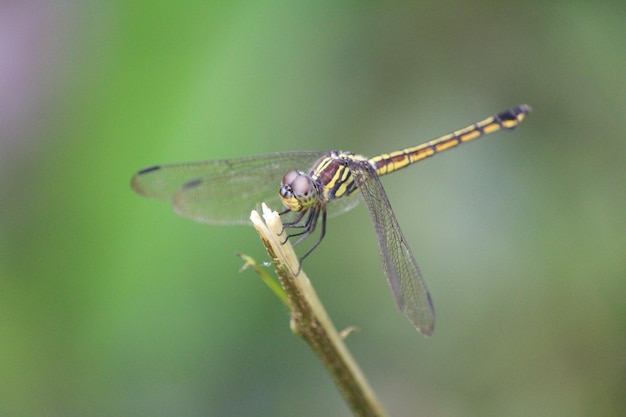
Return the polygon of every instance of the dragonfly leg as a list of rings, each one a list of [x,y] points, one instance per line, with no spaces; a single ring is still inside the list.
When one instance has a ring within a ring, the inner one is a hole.
[[[292,210],[288,208],[285,208],[285,209],[280,212],[279,211],[279,216],[282,216],[287,214],[291,212],[292,212]]]
[[[319,215],[319,209],[312,208],[299,213],[297,217],[294,221],[283,224],[283,231],[281,231],[281,235],[286,229],[299,229],[300,231],[292,233],[287,235],[285,239],[281,244],[284,244],[289,238],[299,236],[303,236],[292,244],[295,246],[305,239],[315,230],[317,218]],[[308,216],[306,221],[300,224],[300,222],[306,213]]]
[[[309,211],[309,215],[306,221],[303,225],[293,226],[296,228],[303,228],[304,230],[289,235],[290,239],[292,237],[300,236],[298,240],[293,243],[294,246],[297,246],[315,231],[317,225],[317,221],[319,217],[319,207],[312,207]]]
[[[293,235],[289,235],[288,238],[303,235],[293,244],[295,246],[302,242],[314,232],[319,218],[320,210],[322,211],[322,225],[320,235],[318,239],[311,248],[306,251],[304,255],[300,257],[298,269],[295,274],[296,276],[300,273],[304,259],[320,244],[325,234],[326,226],[326,208],[313,207],[308,211],[310,212],[306,222],[302,225],[292,226],[306,229]]]
[[[317,241],[300,257],[299,262],[301,266],[303,261],[309,254],[311,254],[324,238],[326,229],[326,222],[327,216],[326,207],[322,207],[322,219],[321,226],[320,235]],[[314,230],[315,226],[314,224],[311,232]],[[315,222],[317,222],[318,212]]]
[[[295,219],[289,222],[283,223],[283,227],[279,235],[282,235],[286,229],[293,228],[308,228],[307,224],[309,220],[303,225],[299,225],[300,222],[307,212],[308,211],[303,211],[298,213]],[[291,212],[291,210],[287,209],[279,213],[279,215],[286,214]],[[280,243],[283,244],[292,236],[287,234],[284,241]],[[307,231],[303,232],[304,233]]]

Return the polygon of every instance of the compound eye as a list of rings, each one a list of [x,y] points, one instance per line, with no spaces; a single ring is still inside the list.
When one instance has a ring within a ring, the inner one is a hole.
[[[291,183],[292,189],[294,196],[298,199],[305,199],[309,198],[313,191],[314,187],[312,180],[308,176],[304,175],[298,175]]]
[[[301,175],[297,170],[291,170],[285,174],[282,180],[282,184],[283,186],[287,185],[291,185],[294,181],[295,179]]]

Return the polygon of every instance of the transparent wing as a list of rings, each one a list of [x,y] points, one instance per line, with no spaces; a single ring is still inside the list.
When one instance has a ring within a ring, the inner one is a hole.
[[[253,156],[227,160],[220,160],[155,166],[146,168],[138,172],[131,181],[131,186],[136,193],[152,198],[171,200],[177,213],[185,217],[204,223],[228,225],[235,224],[248,224],[251,209],[260,208],[260,202],[266,202],[272,209],[280,211],[284,208],[278,194],[282,177],[288,170],[295,169],[307,171],[325,152],[286,152]],[[359,199],[349,198],[335,203],[330,211],[330,215],[336,215],[349,210],[357,204]]]
[[[435,314],[431,298],[412,253],[403,235],[385,192],[374,168],[366,161],[355,159],[348,159],[347,164],[357,185],[374,224],[378,237],[379,248],[385,274],[399,308],[422,334],[429,336],[433,333]]]

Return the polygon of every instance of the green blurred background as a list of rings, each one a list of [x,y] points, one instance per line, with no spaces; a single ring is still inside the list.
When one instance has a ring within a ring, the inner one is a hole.
[[[535,110],[516,131],[498,133],[383,179],[394,209],[425,276],[437,307],[437,326],[433,338],[422,338],[396,309],[379,264],[373,227],[363,206],[330,221],[327,239],[304,265],[338,327],[359,326],[347,341],[391,416],[622,416],[626,414],[626,141],[623,133],[626,104],[626,7],[623,1],[491,2],[168,2],[22,2],[0,3],[0,416],[335,416],[351,414],[326,373],[307,346],[289,332],[287,311],[250,270],[239,274],[238,250],[265,261],[267,257],[253,228],[207,226],[176,217],[167,204],[138,197],[128,187],[133,172],[150,164],[226,158],[277,151],[342,149],[372,155],[425,141],[523,102]]]

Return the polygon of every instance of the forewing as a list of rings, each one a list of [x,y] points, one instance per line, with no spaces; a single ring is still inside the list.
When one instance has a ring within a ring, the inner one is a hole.
[[[201,222],[215,224],[248,224],[251,210],[259,207],[261,202],[266,202],[272,209],[280,211],[283,207],[278,196],[281,179],[286,172],[292,169],[307,171],[324,152],[285,152],[232,159],[157,166],[147,168],[138,172],[131,181],[132,189],[139,194],[153,198],[172,200],[175,210],[181,215]]]
[[[431,298],[413,255],[403,235],[375,169],[366,161],[355,159],[348,159],[347,164],[358,187],[376,229],[383,267],[393,294],[400,309],[421,333],[428,336],[432,334],[434,327],[434,309]]]

